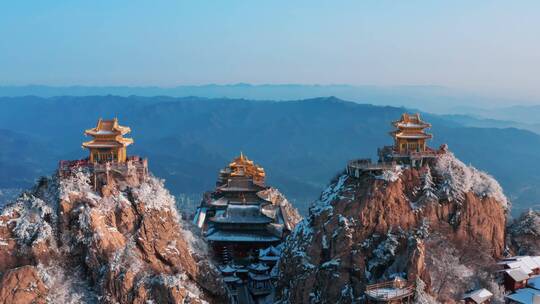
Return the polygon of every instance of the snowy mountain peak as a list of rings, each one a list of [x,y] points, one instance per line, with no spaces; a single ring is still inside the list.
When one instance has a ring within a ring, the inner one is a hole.
[[[0,217],[0,272],[6,273],[0,286],[1,301],[12,298],[37,302],[58,303],[84,303],[111,302],[117,303],[198,301],[203,303],[224,296],[224,287],[217,269],[207,258],[205,244],[189,230],[189,224],[182,221],[175,206],[175,200],[163,186],[163,181],[151,176],[145,181],[134,186],[113,181],[114,188],[109,185],[110,192],[106,195],[96,192],[91,183],[91,173],[84,170],[74,170],[70,174],[41,179],[34,189],[26,192],[14,202],[4,208]],[[20,284],[10,278],[17,278],[39,288],[25,293],[23,298],[14,293]]]

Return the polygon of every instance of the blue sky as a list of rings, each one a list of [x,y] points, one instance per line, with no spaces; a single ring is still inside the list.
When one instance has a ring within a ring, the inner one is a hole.
[[[21,1],[0,1],[0,85],[46,84],[51,85],[147,85],[170,86],[186,84],[229,83],[281,83],[377,85],[439,85],[487,91],[504,91],[540,97],[539,71],[540,64],[540,1],[534,1],[207,1],[100,1]]]

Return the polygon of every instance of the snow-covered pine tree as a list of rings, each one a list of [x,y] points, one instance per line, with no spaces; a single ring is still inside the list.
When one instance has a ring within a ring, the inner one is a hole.
[[[435,183],[433,182],[433,178],[429,166],[426,166],[426,171],[422,177],[422,181],[421,194],[417,201],[413,204],[415,208],[421,208],[427,204],[438,201],[438,197],[435,193]]]
[[[438,200],[438,198],[435,192],[433,179],[429,165],[428,167],[427,165],[425,174],[423,175],[423,179],[422,196],[427,200]]]

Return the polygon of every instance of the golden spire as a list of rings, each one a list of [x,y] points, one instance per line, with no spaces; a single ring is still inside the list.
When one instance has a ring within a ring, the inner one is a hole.
[[[243,154],[243,152],[240,152],[240,156],[234,159],[229,165],[231,172],[231,176],[245,176],[252,177],[255,181],[260,182],[264,182],[265,174],[264,169],[256,164]]]

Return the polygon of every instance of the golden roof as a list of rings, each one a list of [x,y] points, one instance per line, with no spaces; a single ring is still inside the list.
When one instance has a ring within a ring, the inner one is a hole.
[[[403,113],[400,119],[401,120],[393,121],[391,124],[397,128],[404,129],[422,129],[431,127],[431,124],[424,122],[421,118],[419,113],[411,114],[407,113]]]
[[[421,131],[417,132],[408,132],[400,130],[396,130],[389,133],[396,138],[411,139],[430,139],[433,137],[432,134],[426,133]]]
[[[122,136],[132,131],[129,127],[122,126],[118,124],[118,119],[116,118],[109,120],[104,120],[100,118],[95,128],[85,130],[84,134],[94,137],[91,141],[84,142],[82,145],[85,148],[101,148],[122,147],[126,147],[134,142],[132,138],[125,138]]]
[[[130,133],[132,130],[128,127],[122,126],[118,124],[118,119],[116,118],[109,120],[104,120],[100,118],[95,128],[85,130],[85,135],[96,136],[119,135],[124,135]]]
[[[395,138],[408,139],[430,139],[434,136],[431,134],[424,132],[424,129],[432,127],[430,123],[424,122],[421,118],[419,113],[411,114],[403,113],[400,120],[394,121],[393,120],[392,124],[396,129],[389,133]]]
[[[102,140],[94,139],[90,141],[85,142],[81,145],[85,148],[104,148],[121,147],[125,147],[130,145],[134,142],[133,139],[129,138],[117,138],[119,139],[109,140]]]
[[[233,160],[229,165],[231,171],[230,176],[245,176],[252,177],[256,180],[263,180],[265,177],[265,172],[263,168],[257,165],[252,161],[247,158],[242,152],[238,157]]]

